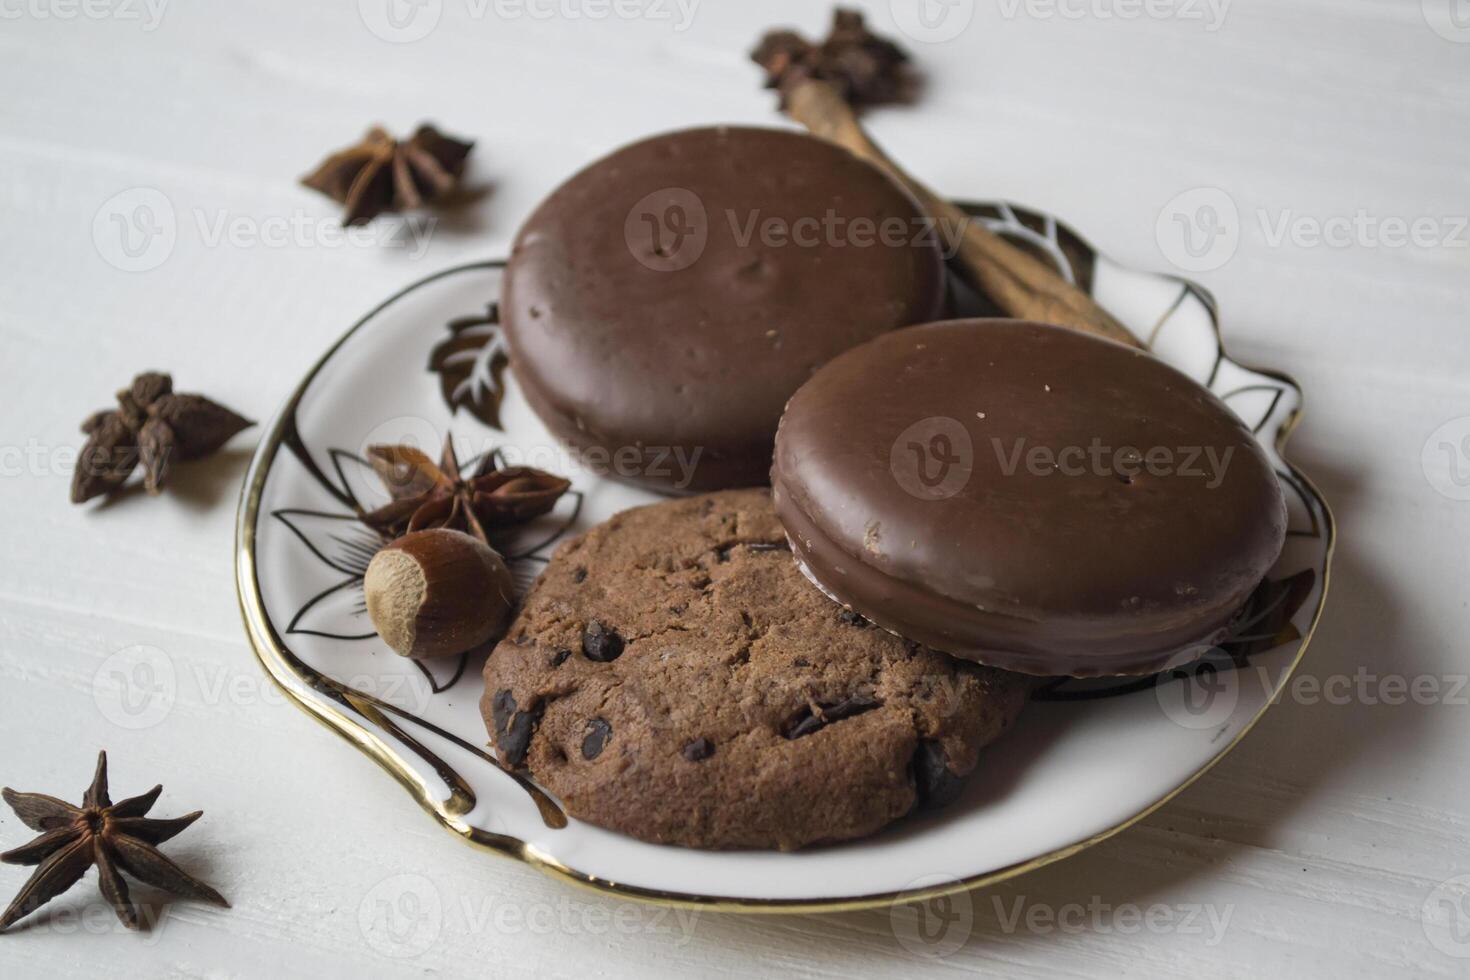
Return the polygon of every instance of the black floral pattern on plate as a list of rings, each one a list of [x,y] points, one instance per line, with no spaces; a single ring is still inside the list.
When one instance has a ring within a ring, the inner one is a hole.
[[[509,363],[509,355],[500,327],[499,303],[491,303],[484,314],[457,318],[446,324],[451,334],[434,346],[429,355],[429,370],[439,375],[441,394],[446,405],[454,412],[464,408],[489,427],[501,430],[500,408],[506,392],[505,373]]]
[[[370,561],[390,540],[363,522],[360,516],[371,509],[363,498],[378,481],[370,461],[340,448],[326,450],[339,481],[335,484],[316,468],[310,468],[319,481],[350,509],[336,512],[304,508],[279,508],[270,515],[285,525],[317,560],[345,577],[310,597],[296,610],[284,633],[304,634],[344,641],[372,640],[378,636],[367,616],[362,581]],[[512,573],[518,595],[523,595],[548,561],[552,548],[578,520],[584,495],[576,488],[567,492],[549,514],[491,535],[491,545],[503,556]],[[425,676],[436,694],[451,688],[463,674],[470,654],[462,654],[451,663],[411,661]],[[464,463],[471,469],[482,457],[475,457]],[[500,462],[498,449],[490,454]]]

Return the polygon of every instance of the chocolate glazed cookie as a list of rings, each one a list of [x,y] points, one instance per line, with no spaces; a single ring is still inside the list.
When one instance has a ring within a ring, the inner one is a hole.
[[[948,657],[897,638],[833,604],[800,576],[765,490],[739,490],[687,498],[625,512],[560,548],[528,597],[508,636],[487,660],[482,708],[502,766],[524,767],[578,818],[652,842],[709,848],[794,848],[868,835],[920,805],[949,802],[978,762],[979,750],[1008,728],[1026,700],[1026,679]]]
[[[797,132],[722,126],[677,132],[635,143],[593,164],[564,183],[534,212],[518,233],[505,274],[502,310],[514,374],[533,409],[558,437],[585,452],[590,467],[667,491],[696,491],[765,484],[776,425],[787,398],[822,364],[835,355],[886,331],[939,316],[944,302],[942,256],[937,236],[910,197],[880,171],[833,144]]]
[[[791,399],[778,434],[773,475],[776,508],[807,573],[835,598],[903,636],[1004,669],[1079,676],[1152,672],[1197,656],[1219,637],[1282,550],[1286,525],[1285,499],[1268,459],[1245,424],[1209,391],[1145,352],[1053,326],[1005,320],[960,320],[899,330],[834,359]]]

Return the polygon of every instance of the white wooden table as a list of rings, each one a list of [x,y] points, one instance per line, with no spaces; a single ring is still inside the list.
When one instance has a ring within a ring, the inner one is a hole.
[[[254,663],[241,629],[230,568],[235,496],[252,440],[247,434],[221,460],[180,471],[176,495],[81,510],[65,501],[77,423],[138,369],[155,367],[260,419],[269,415],[333,337],[382,296],[440,266],[502,254],[520,219],[561,178],[611,147],[658,130],[716,121],[776,121],[745,50],[771,24],[824,30],[827,5],[773,0],[624,0],[615,8],[590,0],[431,0],[390,24],[382,0],[199,2],[0,0],[0,469],[6,527],[0,534],[0,782],[77,798],[103,745],[123,796],[165,781],[159,813],[207,812],[170,852],[233,898],[233,910],[169,904],[151,934],[122,933],[86,882],[35,924],[0,938],[0,974],[167,977],[610,975],[1421,976],[1470,976],[1470,901],[1445,880],[1470,873],[1470,691],[1466,691],[1470,508],[1470,248],[1470,11],[1462,0],[1198,0],[935,3],[926,22],[897,7],[916,36],[906,42],[930,77],[918,106],[872,114],[871,129],[917,174],[953,196],[1004,197],[1053,209],[1123,261],[1154,267],[1193,263],[1220,301],[1233,354],[1296,375],[1308,399],[1291,451],[1335,506],[1342,534],[1326,619],[1303,665],[1304,682],[1221,765],[1159,813],[1093,850],[950,907],[964,943],[900,943],[889,913],[767,917],[675,914],[609,903],[456,844],[362,756],[280,699]],[[375,121],[403,130],[425,117],[478,141],[471,176],[493,191],[416,242],[376,231],[368,242],[335,239],[332,204],[296,186],[295,177]],[[170,677],[118,676],[114,654],[141,643],[165,652]],[[1198,232],[1234,207],[1233,234],[1184,250],[1178,214]],[[124,247],[116,221],[174,232]],[[12,847],[29,833],[6,811],[0,841]],[[869,4],[879,29],[896,30],[888,3]],[[6,867],[0,878],[7,899],[25,872]],[[381,930],[384,921],[418,924],[406,939]]]

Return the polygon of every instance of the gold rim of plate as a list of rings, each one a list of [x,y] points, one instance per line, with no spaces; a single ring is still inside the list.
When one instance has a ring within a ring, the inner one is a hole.
[[[743,913],[839,912],[872,909],[926,900],[996,884],[1071,856],[1135,825],[1167,804],[1222,760],[1246,737],[1284,690],[1304,656],[1320,622],[1330,584],[1331,566],[1336,544],[1336,522],[1329,505],[1313,482],[1285,458],[1285,444],[1301,420],[1301,406],[1281,425],[1274,442],[1283,462],[1322,505],[1326,546],[1322,588],[1309,625],[1292,660],[1257,713],[1225,747],[1172,790],[1131,817],[1088,838],[1005,867],[926,888],[840,898],[759,899],[665,891],[609,880],[574,869],[523,841],[471,827],[461,817],[468,809],[458,793],[440,801],[419,775],[374,733],[318,702],[301,696],[290,683],[326,679],[299,662],[287,651],[266,615],[256,576],[256,528],[264,486],[297,405],[317,374],[355,332],[406,292],[439,278],[472,269],[498,267],[499,262],[461,264],[410,284],[375,307],[337,339],[313,365],[273,420],[272,426],[253,456],[239,502],[235,551],[236,583],[242,618],[257,659],[275,683],[303,711],[359,748],[395,779],[440,825],[474,848],[521,861],[553,877],[605,895],[665,906]],[[1264,369],[1247,368],[1281,381],[1300,393],[1300,386],[1289,375]],[[1220,358],[1230,360],[1218,331],[1218,318],[1212,317]]]

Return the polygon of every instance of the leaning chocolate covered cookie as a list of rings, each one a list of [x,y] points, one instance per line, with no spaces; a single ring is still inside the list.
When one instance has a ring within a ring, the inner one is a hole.
[[[580,819],[652,842],[709,848],[792,848],[868,835],[920,805],[947,803],[979,761],[979,750],[1009,728],[1027,697],[1025,678],[960,661],[900,639],[829,602],[796,569],[766,490],[740,490],[687,498],[625,512],[559,549],[486,666],[483,710],[501,765],[524,768]]]
[[[805,571],[831,596],[881,625],[918,642],[1012,671],[1080,676],[1151,672],[1196,657],[1220,635],[1281,553],[1286,525],[1285,499],[1270,462],[1250,431],[1213,393],[1144,351],[1053,326],[1010,320],[959,320],[896,331],[832,360],[791,399],[778,434],[772,480],[776,508]]]

